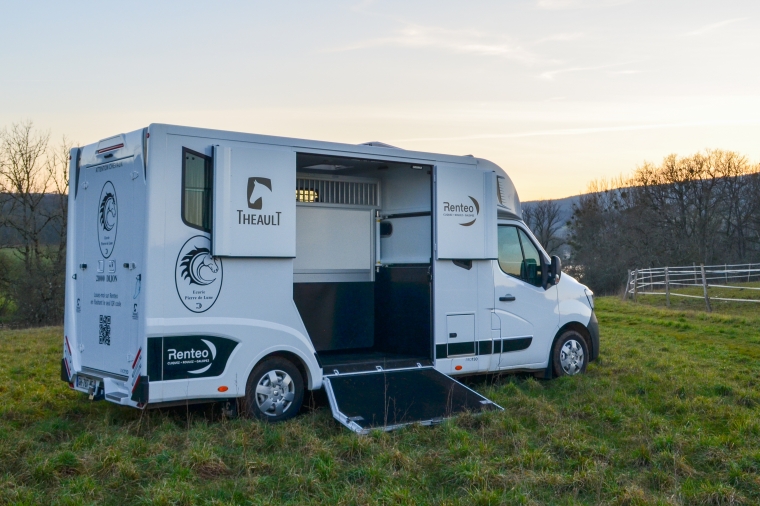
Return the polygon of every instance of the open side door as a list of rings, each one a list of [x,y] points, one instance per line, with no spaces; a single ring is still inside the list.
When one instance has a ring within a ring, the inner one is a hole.
[[[493,172],[484,172],[471,165],[437,164],[434,170],[434,197],[435,259],[494,259],[498,258],[496,221],[497,175]]]
[[[373,429],[392,430],[399,427],[416,423],[427,425],[435,424],[465,411],[479,412],[504,409],[488,399],[448,376],[431,367],[418,367],[413,369],[383,370],[370,372],[325,376],[324,383],[334,418],[354,432],[365,434]]]
[[[235,146],[215,145],[214,153],[212,252],[214,256],[228,257],[291,258],[296,257],[296,200],[294,196],[296,185],[296,155],[292,149],[261,145]]]

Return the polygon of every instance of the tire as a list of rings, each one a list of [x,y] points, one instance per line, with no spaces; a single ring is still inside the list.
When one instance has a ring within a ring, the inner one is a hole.
[[[563,333],[555,342],[552,352],[553,373],[556,377],[577,375],[585,372],[589,361],[589,350],[586,338],[574,330],[570,330]]]
[[[304,394],[304,384],[302,376],[297,367],[287,359],[279,357],[274,357],[265,360],[256,366],[249,377],[246,387],[246,411],[249,416],[268,422],[279,422],[292,418],[298,414],[302,405]]]

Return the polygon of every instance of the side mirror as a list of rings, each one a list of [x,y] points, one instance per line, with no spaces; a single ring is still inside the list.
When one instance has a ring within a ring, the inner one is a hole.
[[[552,284],[558,284],[561,277],[562,271],[561,259],[555,255],[551,257],[551,261],[550,274]]]

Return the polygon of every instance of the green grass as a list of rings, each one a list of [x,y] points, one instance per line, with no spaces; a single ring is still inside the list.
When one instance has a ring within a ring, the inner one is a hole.
[[[0,332],[0,489],[0,503],[126,504],[560,504],[759,504],[760,495],[760,317],[669,310],[602,297],[596,302],[602,335],[602,356],[584,376],[541,382],[525,376],[473,380],[472,386],[506,408],[504,412],[463,416],[436,427],[416,427],[358,437],[334,422],[324,402],[290,422],[272,426],[243,419],[226,420],[209,407],[140,412],[103,402],[93,403],[58,380],[62,329],[54,328]]]

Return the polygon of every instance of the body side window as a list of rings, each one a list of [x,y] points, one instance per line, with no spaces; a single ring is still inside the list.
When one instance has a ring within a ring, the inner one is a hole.
[[[182,221],[187,225],[207,232],[211,232],[211,207],[212,185],[212,168],[211,157],[199,153],[183,147],[182,154]]]

